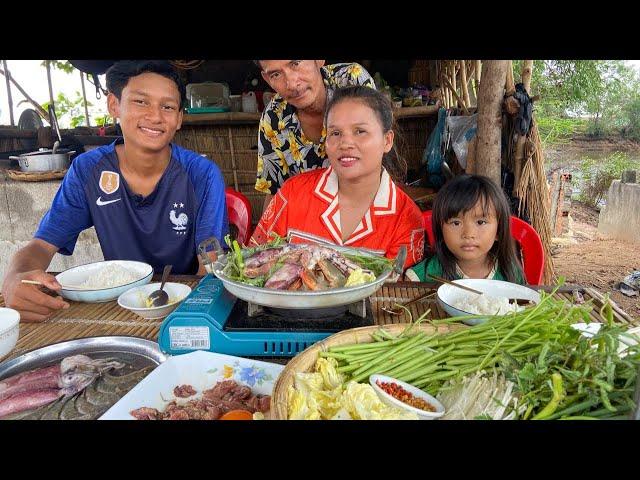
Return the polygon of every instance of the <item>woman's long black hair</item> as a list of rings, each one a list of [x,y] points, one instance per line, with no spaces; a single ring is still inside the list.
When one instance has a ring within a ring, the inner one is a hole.
[[[382,164],[394,181],[398,183],[404,183],[407,173],[407,165],[406,161],[399,153],[396,145],[402,141],[397,128],[394,128],[396,124],[394,119],[393,108],[390,99],[379,91],[367,86],[349,86],[336,89],[333,93],[333,95],[327,106],[325,113],[325,125],[328,114],[333,107],[339,103],[346,100],[358,100],[375,112],[382,126],[384,133],[393,130],[395,135],[394,138],[394,143],[391,150],[383,155]]]
[[[435,241],[435,251],[438,259],[442,265],[444,278],[451,280],[456,278],[456,259],[452,252],[446,246],[443,233],[443,224],[449,219],[472,210],[480,201],[484,214],[488,214],[492,205],[495,210],[498,224],[497,233],[497,240],[492,247],[489,253],[497,262],[500,270],[508,282],[517,282],[519,272],[522,276],[522,269],[516,253],[515,242],[511,235],[510,222],[510,208],[504,193],[492,180],[484,176],[463,174],[451,179],[438,193],[434,201],[432,215],[432,224]]]

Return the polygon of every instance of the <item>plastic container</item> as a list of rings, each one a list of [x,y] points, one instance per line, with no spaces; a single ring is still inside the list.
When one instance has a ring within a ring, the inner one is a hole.
[[[190,108],[195,108],[216,107],[220,108],[224,107],[228,108],[230,103],[229,100],[230,95],[229,88],[226,84],[222,83],[208,82],[200,83],[188,84],[186,88],[187,97]]]

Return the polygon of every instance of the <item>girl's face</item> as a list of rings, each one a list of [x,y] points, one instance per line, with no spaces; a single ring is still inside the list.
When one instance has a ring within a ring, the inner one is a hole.
[[[483,212],[480,200],[475,206],[464,214],[460,213],[444,222],[442,226],[444,240],[447,247],[458,260],[463,260],[467,262],[480,261],[485,261],[488,253],[497,239],[498,221],[494,207],[490,202],[487,206],[487,212]]]
[[[339,178],[352,180],[373,175],[380,175],[383,155],[392,149],[394,135],[393,131],[384,132],[380,121],[377,115],[371,108],[361,101],[351,99],[347,99],[336,104],[327,115],[327,125],[326,152],[332,166]]]

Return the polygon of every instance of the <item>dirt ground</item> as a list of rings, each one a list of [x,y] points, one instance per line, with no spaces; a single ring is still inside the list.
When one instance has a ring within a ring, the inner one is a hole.
[[[640,245],[617,240],[603,238],[598,236],[597,227],[599,211],[574,200],[571,205],[569,224],[569,234],[561,239],[561,243],[554,245],[552,253],[556,275],[565,277],[567,283],[595,287],[598,291],[605,293],[609,292],[612,300],[621,308],[635,319],[640,319],[640,297],[627,297],[615,288],[623,278],[635,270],[640,270]]]

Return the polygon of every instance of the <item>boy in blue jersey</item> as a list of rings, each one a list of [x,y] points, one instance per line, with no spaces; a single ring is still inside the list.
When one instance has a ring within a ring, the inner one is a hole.
[[[12,257],[2,288],[6,306],[20,310],[22,321],[43,321],[55,311],[69,306],[59,297],[54,298],[40,291],[34,286],[21,283],[23,279],[38,280],[52,290],[59,291],[61,287],[53,276],[45,273],[55,252],[71,255],[80,232],[94,225],[105,260],[121,259],[142,261],[151,264],[156,272],[161,271],[164,265],[173,264],[173,273],[180,274],[206,273],[195,251],[199,242],[214,235],[221,243],[228,230],[223,176],[216,164],[198,154],[170,143],[182,122],[182,106],[185,96],[185,86],[168,61],[124,61],[116,63],[107,73],[108,103],[109,113],[120,121],[123,137],[110,144],[80,155],[74,160],[53,201],[51,208],[44,216],[32,240]]]

